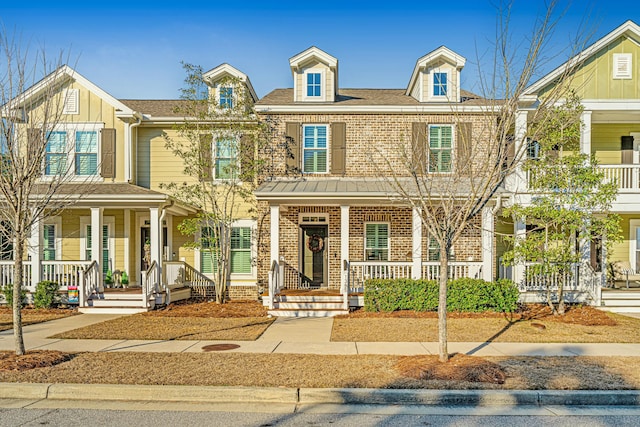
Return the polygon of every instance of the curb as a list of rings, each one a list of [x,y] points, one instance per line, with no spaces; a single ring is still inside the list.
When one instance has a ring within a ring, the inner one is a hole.
[[[93,400],[112,401],[182,402],[215,403],[278,403],[301,404],[367,404],[400,405],[495,406],[505,405],[546,406],[640,406],[640,390],[578,390],[574,391],[560,390],[428,390],[347,388],[341,389],[257,387],[175,386],[145,385],[69,384],[0,383],[0,399]]]

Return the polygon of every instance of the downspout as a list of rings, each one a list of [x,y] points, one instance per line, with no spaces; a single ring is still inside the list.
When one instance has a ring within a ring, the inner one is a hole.
[[[128,139],[125,142],[127,149],[126,163],[125,168],[127,175],[125,178],[125,182],[131,183],[133,176],[133,160],[132,162],[133,154],[132,144],[133,138],[133,129],[139,126],[142,120],[139,114],[135,112],[136,123],[131,124],[127,123],[127,130],[125,133],[125,137]]]

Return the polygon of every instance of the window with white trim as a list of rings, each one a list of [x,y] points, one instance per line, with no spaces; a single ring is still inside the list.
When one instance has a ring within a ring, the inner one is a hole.
[[[448,73],[444,72],[433,72],[433,96],[443,96],[441,97],[447,96],[448,92]]]
[[[308,173],[328,173],[328,167],[327,125],[303,125],[303,172]]]
[[[216,139],[214,154],[214,175],[215,179],[234,179],[237,177],[238,167],[238,144],[237,139],[229,137],[225,138],[220,138]]]
[[[52,176],[64,174],[81,177],[99,176],[99,148],[101,124],[69,124],[60,126],[46,133],[47,140],[45,149],[44,170],[44,176]]]
[[[102,239],[102,258],[100,261],[102,268],[103,273],[107,273],[110,268],[110,264],[109,235],[109,224],[103,224]],[[92,260],[92,243],[91,224],[86,225],[85,232],[85,260]]]
[[[389,223],[367,223],[365,226],[365,261],[389,261],[389,247],[390,243],[389,234]]]
[[[0,221],[0,260],[13,260],[14,252],[14,242],[12,236],[13,235],[12,230],[11,224],[7,221]]]
[[[306,97],[316,97],[320,98],[322,95],[322,73],[318,72],[307,72],[306,75]]]
[[[45,261],[56,260],[57,245],[56,244],[56,224],[43,224],[43,260]]]
[[[252,249],[252,228],[248,226],[231,227],[230,258],[230,274],[253,274],[252,260],[253,256]],[[215,239],[214,231],[213,227],[202,227],[201,231],[200,256],[200,271],[205,274],[213,274],[217,272],[217,264],[218,254],[214,239]]]
[[[224,108],[232,109],[234,105],[233,98],[233,87],[227,86],[221,86],[219,89],[219,107]]]
[[[453,125],[429,125],[429,172],[451,172],[452,168],[453,148]]]

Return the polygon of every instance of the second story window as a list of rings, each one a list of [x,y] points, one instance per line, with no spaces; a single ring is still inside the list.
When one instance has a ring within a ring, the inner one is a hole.
[[[321,79],[322,73],[307,73],[307,86],[306,97],[321,97]]]
[[[66,164],[67,158],[67,133],[63,131],[55,131],[49,133],[47,137],[46,153],[45,158],[45,174],[50,176],[64,174],[67,168]]]
[[[222,138],[216,140],[215,149],[215,158],[214,163],[215,173],[214,175],[215,179],[234,179],[237,175],[237,141],[232,138]]]
[[[75,171],[76,175],[83,176],[96,175],[98,167],[98,135],[97,131],[77,131],[75,135]]]
[[[433,72],[433,96],[447,96],[447,84],[448,86],[447,77],[447,73],[439,72]]]
[[[303,125],[303,136],[304,140],[303,147],[303,172],[308,173],[327,173],[327,167],[328,150],[327,145],[327,125]]]
[[[232,109],[233,107],[233,88],[231,87],[220,87],[220,89],[219,104],[221,108],[227,108]]]
[[[453,140],[452,136],[453,132],[451,125],[431,125],[429,128],[429,172],[451,172],[452,168]]]

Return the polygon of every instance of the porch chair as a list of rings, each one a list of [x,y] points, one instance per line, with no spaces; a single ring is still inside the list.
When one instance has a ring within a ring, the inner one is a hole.
[[[634,271],[630,264],[630,262],[626,261],[620,261],[615,263],[614,272],[614,277],[616,281],[626,281],[626,288],[629,289],[629,285],[630,281],[640,284],[640,273]]]

